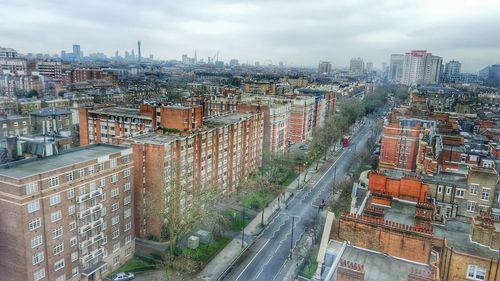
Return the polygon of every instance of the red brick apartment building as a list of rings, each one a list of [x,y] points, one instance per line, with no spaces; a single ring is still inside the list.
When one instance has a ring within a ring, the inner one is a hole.
[[[83,145],[91,143],[116,143],[115,137],[130,136],[136,133],[142,133],[154,131],[158,128],[186,131],[196,129],[201,125],[203,116],[201,106],[194,106],[190,107],[182,106],[161,106],[141,105],[139,109],[115,107],[103,107],[81,108],[79,112],[80,128],[80,144]]]
[[[149,214],[147,209],[153,205],[156,210],[172,211],[173,206],[166,203],[175,190],[180,196],[180,208],[185,204],[190,204],[190,193],[201,191],[208,188],[217,188],[227,194],[235,191],[236,187],[253,171],[260,167],[262,159],[263,112],[254,113],[237,113],[208,118],[197,129],[179,133],[165,132],[142,134],[130,137],[124,137],[117,139],[122,143],[132,144],[135,166],[134,170],[136,235],[140,237],[147,237],[151,235],[160,236],[164,219],[162,214]],[[172,124],[171,127],[178,128],[184,125],[184,120],[178,119],[179,124]]]
[[[395,169],[407,171],[415,171],[417,167],[417,161],[419,152],[420,142],[423,137],[430,140],[432,139],[435,133],[436,125],[435,121],[429,120],[425,120],[414,118],[405,118],[401,117],[391,121],[386,125],[384,125],[381,138],[380,167],[382,169]]]
[[[75,149],[53,156],[39,159],[18,161],[0,167],[0,271],[2,280],[57,280],[101,280],[108,274],[133,257],[134,247],[133,190],[132,192],[133,172],[132,149],[122,146],[98,144]]]

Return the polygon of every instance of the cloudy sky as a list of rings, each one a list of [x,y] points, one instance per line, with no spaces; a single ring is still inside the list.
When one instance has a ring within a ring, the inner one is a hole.
[[[58,53],[63,49],[70,50],[72,44],[79,43],[84,53],[103,52],[112,56],[117,49],[123,55],[123,51],[136,48],[137,39],[141,39],[143,55],[153,54],[160,59],[179,59],[184,52],[192,56],[198,49],[198,58],[212,56],[219,51],[221,61],[237,57],[241,62],[270,61],[276,64],[281,61],[288,65],[314,66],[321,60],[330,60],[335,67],[347,66],[351,57],[361,57],[379,67],[381,62],[388,61],[390,53],[400,53],[413,49],[425,49],[443,57],[445,62],[452,59],[461,60],[463,71],[476,71],[489,64],[500,62],[500,1],[495,0],[251,0],[80,0],[0,0],[0,46],[12,47],[23,53]]]

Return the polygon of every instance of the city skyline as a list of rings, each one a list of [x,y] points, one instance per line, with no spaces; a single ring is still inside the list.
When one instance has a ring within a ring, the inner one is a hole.
[[[281,61],[290,66],[316,67],[319,61],[331,61],[334,68],[348,66],[351,58],[360,57],[379,68],[382,62],[389,62],[389,54],[406,52],[417,49],[423,49],[442,57],[444,61],[457,60],[462,63],[464,72],[475,72],[488,65],[496,63],[495,58],[500,57],[500,37],[490,36],[489,27],[498,25],[500,20],[494,16],[500,12],[500,4],[488,0],[488,10],[482,9],[472,1],[464,1],[458,6],[456,2],[442,1],[435,3],[428,1],[401,3],[397,1],[381,1],[375,10],[365,1],[316,1],[313,5],[305,1],[295,1],[293,6],[282,0],[261,2],[257,1],[191,1],[181,4],[152,1],[145,5],[124,5],[120,2],[109,1],[102,3],[95,1],[87,1],[85,6],[56,1],[45,1],[41,3],[30,1],[3,1],[0,22],[5,29],[0,35],[1,46],[14,48],[23,53],[47,53],[56,54],[74,44],[80,44],[85,54],[100,52],[112,57],[116,50],[125,51],[136,47],[137,40],[141,40],[143,55],[153,54],[160,59],[179,59],[182,54],[198,52],[198,57],[205,60],[219,52],[220,59],[227,62],[235,57],[243,63],[272,63],[276,65]]]

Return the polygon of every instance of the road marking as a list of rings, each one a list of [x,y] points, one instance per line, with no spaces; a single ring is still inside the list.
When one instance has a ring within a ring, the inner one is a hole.
[[[238,280],[241,276],[246,270],[253,262],[255,259],[266,246],[270,241],[269,239],[268,239],[261,249],[260,249],[252,259],[243,270],[238,276],[235,280]]]

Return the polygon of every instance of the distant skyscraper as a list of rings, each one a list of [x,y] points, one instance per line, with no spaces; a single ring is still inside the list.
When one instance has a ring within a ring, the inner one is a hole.
[[[62,60],[66,59],[66,52],[67,51],[63,50],[61,52],[61,59],[64,59]]]
[[[398,83],[402,81],[403,72],[404,60],[404,55],[400,54],[392,54],[390,58],[390,64],[388,77],[389,81]]]
[[[133,48],[131,51],[131,60],[135,60],[135,53]]]
[[[413,50],[405,54],[402,83],[406,85],[419,84],[434,84],[439,83],[441,73],[442,65],[442,57],[432,55],[432,53],[428,53],[424,50]]]
[[[138,62],[142,61],[141,60],[141,43],[142,42],[138,41]]]
[[[369,72],[373,71],[373,63],[371,62],[367,62],[366,65],[366,71]]]
[[[239,65],[239,61],[236,59],[231,59],[229,63],[229,66],[234,67],[234,66],[238,66]]]
[[[73,55],[74,59],[79,60],[81,57],[81,52],[80,45],[75,44],[74,46],[73,44]]]
[[[444,72],[444,76],[446,80],[448,80],[454,75],[460,74],[461,72],[461,63],[458,61],[453,60],[446,63]]]
[[[321,74],[330,74],[331,70],[331,62],[327,61],[321,61],[318,66],[318,73]]]
[[[359,75],[363,75],[364,71],[364,62],[362,58],[352,58],[350,61],[350,67],[349,71],[350,75],[359,76]]]
[[[197,59],[197,50],[195,50],[194,57],[194,64],[196,64],[198,60]]]

